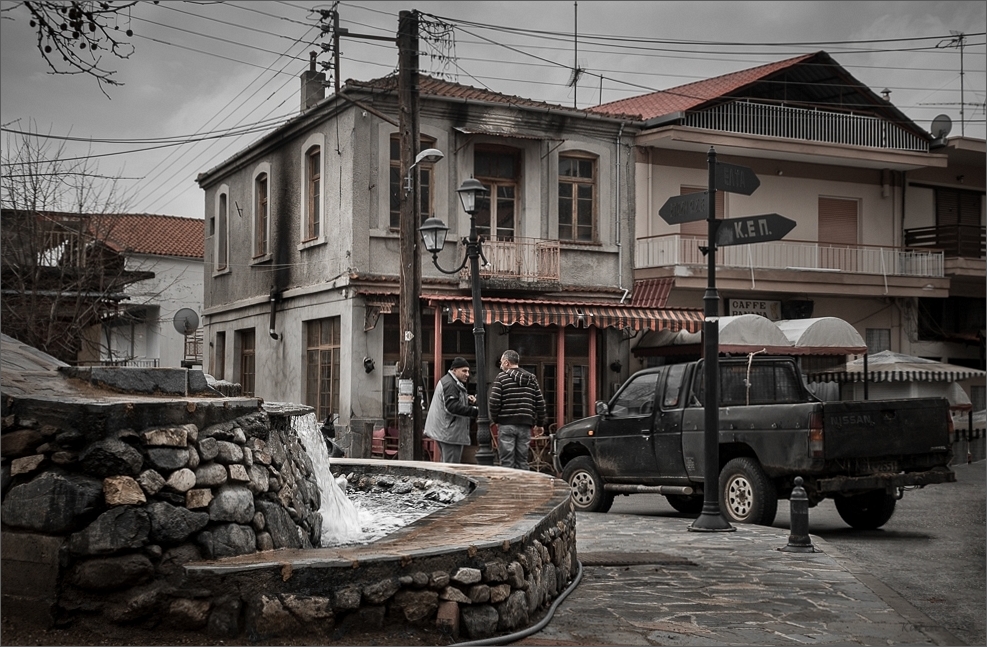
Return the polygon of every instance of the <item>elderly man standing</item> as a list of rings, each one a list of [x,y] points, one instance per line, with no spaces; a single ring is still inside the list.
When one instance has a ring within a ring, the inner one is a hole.
[[[470,444],[470,422],[478,416],[478,409],[475,405],[475,396],[469,395],[465,385],[469,378],[470,372],[469,362],[461,357],[456,357],[446,375],[441,378],[435,389],[424,426],[424,435],[437,441],[441,454],[441,461],[445,463],[461,463],[463,447]]]
[[[541,427],[544,423],[546,415],[546,404],[535,375],[519,367],[519,354],[513,350],[506,350],[500,360],[501,371],[493,382],[490,393],[489,406],[491,420],[498,424],[498,452],[501,466],[524,470],[528,470],[528,457],[532,429]]]

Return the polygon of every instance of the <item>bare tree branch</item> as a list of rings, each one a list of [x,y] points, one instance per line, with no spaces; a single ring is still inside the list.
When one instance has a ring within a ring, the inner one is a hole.
[[[134,36],[130,23],[130,10],[138,1],[74,0],[69,2],[50,0],[26,0],[4,10],[9,15],[19,6],[26,8],[30,16],[29,23],[36,33],[37,48],[53,74],[83,74],[91,76],[97,80],[102,91],[104,85],[118,86],[124,84],[111,78],[116,72],[103,67],[104,52],[123,60],[129,58],[135,50],[129,39]]]
[[[53,147],[49,140],[25,134],[18,138],[9,134],[1,152],[3,165],[17,164],[22,173],[13,176],[0,173],[0,235],[3,251],[0,267],[0,303],[2,332],[71,364],[87,358],[98,360],[101,355],[99,326],[122,314],[121,302],[129,297],[124,291],[129,284],[155,276],[153,272],[128,270],[125,253],[114,240],[113,228],[123,207],[117,200],[116,182],[100,181],[97,165],[90,160],[63,161],[63,146]]]

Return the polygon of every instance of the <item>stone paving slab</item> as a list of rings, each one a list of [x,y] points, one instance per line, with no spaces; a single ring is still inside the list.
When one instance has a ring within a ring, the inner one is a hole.
[[[612,514],[577,513],[577,551],[595,557],[611,551],[617,563],[624,554],[654,553],[683,560],[679,563],[584,566],[582,582],[559,607],[546,628],[516,644],[528,645],[798,645],[831,644],[885,645],[957,645],[963,642],[937,625],[891,590],[881,585],[823,540],[812,535],[815,554],[779,552],[787,544],[788,532],[778,528],[738,525],[733,533],[689,532],[692,520]]]

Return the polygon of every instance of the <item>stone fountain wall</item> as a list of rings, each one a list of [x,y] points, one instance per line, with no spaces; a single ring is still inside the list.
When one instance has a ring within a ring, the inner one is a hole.
[[[311,462],[289,422],[290,412],[266,413],[254,398],[106,397],[52,399],[4,396],[0,430],[2,617],[43,626],[112,623],[136,631],[169,628],[252,641],[307,635],[318,641],[356,629],[363,631],[398,625],[482,638],[530,626],[572,580],[576,574],[575,519],[565,483],[539,474],[488,468],[377,461],[338,460],[358,484],[420,479],[446,481],[472,491],[468,497],[364,548],[314,549],[320,535],[319,494]]]
[[[78,615],[98,615],[117,623],[133,622],[152,615],[183,613],[190,603],[181,592],[185,563],[282,548],[310,548],[318,545],[322,521],[318,512],[320,496],[309,459],[289,425],[274,425],[255,399],[143,402],[120,404],[21,403],[2,419],[2,602],[4,616],[14,613],[43,625],[71,622]],[[163,424],[146,424],[149,419],[168,421]]]

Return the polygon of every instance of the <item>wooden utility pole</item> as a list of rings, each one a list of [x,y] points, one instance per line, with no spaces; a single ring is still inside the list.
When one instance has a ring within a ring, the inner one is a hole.
[[[418,229],[420,222],[420,185],[418,168],[412,169],[420,144],[419,105],[418,13],[411,11],[400,11],[397,39],[399,58],[398,87],[400,146],[400,280],[399,313],[401,337],[398,394],[399,458],[403,460],[419,460],[423,459],[421,394],[419,390],[422,384],[421,355],[421,314],[420,310],[421,276],[420,249],[418,243]]]

